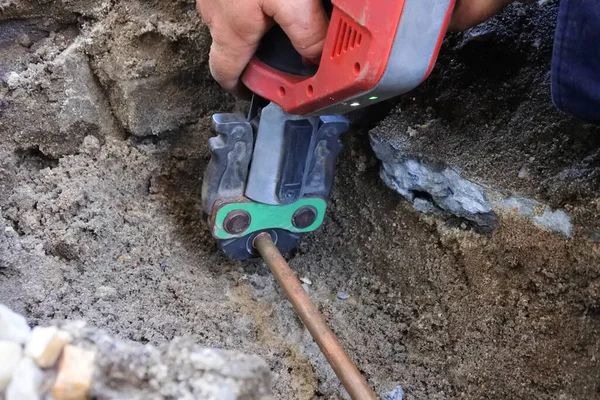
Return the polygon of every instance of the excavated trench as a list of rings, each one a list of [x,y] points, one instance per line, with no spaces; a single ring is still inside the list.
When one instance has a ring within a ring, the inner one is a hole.
[[[589,399],[600,398],[600,130],[555,111],[550,100],[549,67],[558,1],[547,1],[540,5],[514,5],[494,19],[463,34],[449,34],[431,79],[412,93],[352,116],[355,128],[346,136],[325,226],[306,237],[288,259],[293,269],[308,282],[309,294],[364,375],[380,397],[401,385],[407,399]],[[273,396],[280,399],[345,398],[340,384],[261,261],[230,262],[218,250],[203,221],[200,197],[202,174],[208,162],[209,121],[211,113],[244,109],[213,83],[206,64],[210,39],[191,1],[106,1],[70,0],[43,2],[0,1],[0,302],[25,315],[31,324],[82,319],[120,339],[162,347],[182,335],[189,344],[259,355],[270,367]],[[124,373],[128,391],[147,384],[134,370]],[[168,368],[178,368],[177,350],[171,346]],[[108,387],[101,398],[118,398],[119,386]]]

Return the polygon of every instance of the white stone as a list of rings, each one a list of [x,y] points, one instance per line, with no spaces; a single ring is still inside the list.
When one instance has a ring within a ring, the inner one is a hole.
[[[303,284],[304,283],[308,285],[312,285],[312,281],[308,278],[306,277],[301,277],[300,280]]]
[[[13,71],[14,72],[11,72],[7,75],[6,80],[7,85],[10,90],[13,90],[19,87],[21,83],[21,78],[19,74]]]
[[[32,359],[42,368],[49,368],[55,365],[65,345],[71,342],[72,338],[70,334],[55,327],[38,327],[34,328],[25,348],[25,354]]]
[[[16,368],[23,355],[22,346],[17,343],[9,341],[0,341],[0,390],[6,389],[9,384],[13,372]]]
[[[3,304],[0,304],[0,340],[6,340],[24,344],[27,340],[31,332],[31,330],[24,317],[14,312]]]
[[[44,375],[40,368],[36,365],[34,361],[24,356],[20,361],[12,376],[10,383],[6,391],[6,400],[39,400],[40,398],[39,389],[42,383]]]

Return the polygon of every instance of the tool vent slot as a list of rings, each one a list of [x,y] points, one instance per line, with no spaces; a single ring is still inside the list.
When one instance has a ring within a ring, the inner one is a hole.
[[[336,58],[349,51],[360,46],[362,39],[362,34],[354,23],[350,22],[343,18],[339,18],[335,41],[332,50],[332,58]]]

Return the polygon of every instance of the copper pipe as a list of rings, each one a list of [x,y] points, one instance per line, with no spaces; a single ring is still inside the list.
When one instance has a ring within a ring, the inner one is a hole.
[[[327,325],[317,308],[313,304],[295,275],[273,242],[271,236],[267,233],[261,233],[254,240],[253,245],[257,249],[283,289],[288,299],[326,358],[347,392],[353,400],[359,400],[376,399],[376,396],[340,344],[334,334]]]

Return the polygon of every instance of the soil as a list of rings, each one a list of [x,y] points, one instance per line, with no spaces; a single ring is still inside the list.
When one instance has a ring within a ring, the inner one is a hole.
[[[401,384],[407,399],[600,399],[600,265],[598,171],[598,131],[551,110],[548,76],[556,1],[539,6],[514,6],[490,23],[488,39],[464,44],[467,35],[450,35],[435,73],[423,88],[408,97],[383,104],[354,117],[355,129],[347,135],[326,220],[320,230],[306,236],[288,260],[300,277],[310,278],[309,294],[364,375],[380,397]],[[210,113],[244,108],[212,83],[206,68],[207,34],[189,1],[143,2],[124,0],[104,3],[54,2],[40,6],[50,14],[43,15],[27,2],[7,4],[0,13],[0,30],[8,39],[0,42],[0,110],[2,142],[0,146],[0,301],[25,314],[33,325],[64,318],[82,319],[121,338],[156,345],[185,335],[199,345],[260,355],[270,365],[276,399],[346,398],[339,382],[261,261],[233,262],[220,253],[203,220],[200,199],[202,173],[209,160],[208,146]],[[543,230],[517,215],[503,215],[493,235],[482,235],[421,214],[379,179],[379,164],[370,148],[368,133],[406,134],[406,127],[431,121],[433,126],[410,151],[462,168],[467,175],[490,186],[520,192],[571,212],[575,228],[571,240]],[[79,98],[99,107],[69,108],[71,75],[85,91]],[[525,182],[516,177],[523,161],[533,158],[532,177]],[[29,48],[14,42],[24,30],[33,43]],[[336,298],[338,290],[351,295],[346,301]],[[535,53],[530,46],[532,37],[540,40]],[[564,172],[582,170],[577,180]],[[188,82],[195,90],[180,90]],[[508,69],[498,66],[508,59]]]

